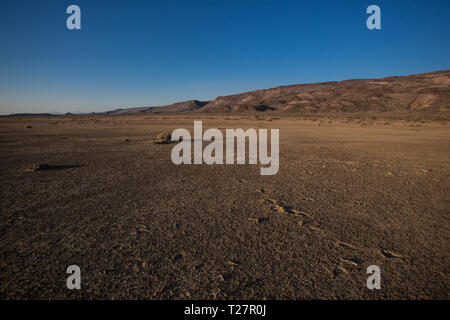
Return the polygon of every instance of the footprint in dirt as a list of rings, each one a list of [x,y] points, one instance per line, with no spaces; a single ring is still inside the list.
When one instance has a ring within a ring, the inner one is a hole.
[[[332,273],[335,278],[339,277],[341,275],[348,276],[348,271],[347,269],[343,267],[338,265],[338,266],[335,267]]]
[[[301,227],[305,226],[310,224],[313,220],[312,216],[306,212],[295,209],[291,206],[282,201],[267,197],[268,194],[271,194],[272,190],[265,188],[260,188],[255,191],[263,195],[263,197],[257,201],[263,204],[269,204],[272,209],[279,213],[288,215],[301,219],[296,222]],[[323,233],[323,230],[309,226],[310,229],[319,233]],[[307,198],[309,202],[315,200],[311,198]]]
[[[340,262],[334,269],[332,273],[335,278],[339,277],[341,275],[348,276],[351,270],[359,266],[361,262],[359,259],[353,258],[340,258]]]
[[[270,189],[264,188],[260,188],[255,191],[263,194],[269,194],[273,191]]]
[[[267,198],[266,201],[274,206],[276,210],[280,213],[285,213],[293,215],[306,217],[311,218],[311,216],[305,212],[294,209],[290,206],[286,205],[283,201],[274,200],[276,199]]]
[[[362,262],[358,259],[354,258],[341,258],[340,260],[343,264],[356,267],[357,266]]]
[[[341,247],[348,249],[354,249],[356,248],[352,245],[348,243],[342,242],[338,242],[337,241],[336,246]]]
[[[380,252],[380,254],[387,258],[392,259],[397,259],[404,260],[405,258],[399,254],[392,251],[390,251],[385,249],[381,249]]]
[[[265,222],[269,220],[269,219],[265,217],[259,218],[257,218],[249,217],[248,220],[253,223],[258,224],[264,223]]]

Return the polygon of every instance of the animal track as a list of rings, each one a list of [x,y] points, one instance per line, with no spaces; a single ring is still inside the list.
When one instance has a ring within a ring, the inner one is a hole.
[[[392,258],[403,259],[404,257],[399,254],[396,253],[385,249],[381,249],[380,252],[382,255],[388,258]]]
[[[362,249],[352,244],[341,241],[338,240],[326,231],[320,228],[314,226],[314,217],[306,212],[294,209],[292,206],[288,205],[283,201],[268,197],[273,192],[269,189],[260,188],[255,191],[259,193],[263,196],[257,201],[270,205],[271,209],[281,214],[287,214],[296,217],[305,218],[297,220],[298,226],[305,227],[316,234],[319,237],[324,237],[330,240],[337,247],[352,251],[357,250],[357,251]],[[330,274],[336,278],[340,276],[348,276],[362,265],[363,261],[356,257],[342,256],[332,272],[327,269]],[[403,259],[402,255],[383,249],[379,253],[388,258],[394,258]],[[315,199],[307,197],[302,198],[302,200],[311,202],[315,201]],[[259,219],[251,218],[248,218],[256,223],[260,223],[264,221]],[[361,205],[365,205],[365,203],[361,201],[355,201],[356,204]],[[331,189],[326,191],[337,192]]]
[[[258,199],[258,202],[263,203],[267,203],[274,209],[279,213],[283,214],[287,214],[296,217],[306,218],[306,220],[301,220],[297,221],[297,224],[302,227],[310,223],[312,219],[311,215],[306,212],[294,209],[293,207],[285,204],[285,202],[271,198],[263,197],[262,199]],[[263,195],[266,195],[272,192],[270,189],[259,188],[255,191]],[[323,233],[321,229],[310,227],[310,229]],[[306,201],[315,201],[311,198],[303,198],[303,200],[309,199]],[[257,223],[257,220],[253,218],[252,220]],[[259,224],[264,221],[258,221]]]
[[[341,266],[336,266],[336,267],[333,271],[333,275],[336,277],[340,274],[348,275],[348,270]]]
[[[317,233],[318,236],[330,238],[331,241],[338,247],[346,249],[356,250],[357,248],[352,244],[340,241],[334,238],[321,228],[316,227],[311,223],[315,221],[312,216],[306,212],[297,210],[283,202],[266,196],[272,190],[261,188],[256,190],[259,193],[263,195],[262,199],[257,200],[262,203],[266,203],[268,204],[279,213],[293,215],[291,216],[306,218],[297,220],[298,226],[307,228],[313,232]],[[340,274],[348,275],[349,272],[346,267],[354,268],[360,266],[361,262],[358,258],[341,257],[340,259],[340,263],[334,270],[332,273],[336,278]],[[269,218],[262,218],[265,220],[254,218],[248,218],[256,223],[260,223]],[[399,257],[401,256],[391,252],[383,251],[387,255],[394,257]],[[315,201],[314,199],[305,197],[301,200],[311,202]]]
[[[233,267],[241,265],[241,262],[237,260],[233,259],[234,260],[229,260],[226,262],[226,266],[227,265],[231,267]]]
[[[150,233],[150,232],[145,225],[141,225],[139,228],[139,231],[142,232]]]
[[[322,229],[316,227],[312,227],[311,225],[310,229],[321,234],[325,233],[324,232]]]
[[[299,216],[304,216],[310,218],[311,218],[311,216],[305,212],[294,209],[290,206],[286,205],[284,202],[275,200],[273,199],[268,198],[265,200],[271,204],[273,204],[276,210],[281,213],[286,213]]]
[[[273,192],[269,189],[260,188],[255,191],[261,194],[261,198],[257,201],[270,205],[271,209],[281,214],[285,214],[306,219],[300,219],[296,221],[299,227],[305,227],[313,232],[317,233],[317,236],[326,238],[333,242],[336,247],[353,251],[354,250],[359,251],[363,249],[372,249],[370,248],[365,248],[341,241],[338,240],[332,235],[320,228],[314,226],[314,217],[306,212],[294,209],[292,206],[288,205],[283,201],[272,198],[269,196]],[[351,272],[353,272],[361,267],[363,261],[355,257],[342,256],[344,257],[339,258],[339,262],[332,272],[328,269],[326,270],[336,278],[343,275],[348,277]],[[385,249],[381,249],[377,252],[386,258],[405,260],[403,256],[398,253]],[[249,218],[249,220],[258,224],[264,222],[267,218]],[[354,205],[364,206],[367,204],[362,201],[353,201]],[[312,198],[305,197],[300,200],[312,202],[316,200]],[[336,190],[330,189],[326,189],[327,191],[336,192]]]
[[[271,189],[267,189],[262,188],[258,189],[256,191],[263,194],[267,194],[272,192]]]
[[[348,267],[353,268],[359,266],[361,262],[359,259],[349,258],[340,258],[340,264],[335,267],[332,273],[335,278],[339,276],[341,274],[349,276],[349,270],[345,267]]]
[[[342,258],[340,259],[342,263],[354,266],[358,266],[361,263],[359,259],[347,258]]]
[[[336,245],[344,248],[350,249],[354,249],[356,248],[352,245],[348,243],[342,242],[337,242]]]

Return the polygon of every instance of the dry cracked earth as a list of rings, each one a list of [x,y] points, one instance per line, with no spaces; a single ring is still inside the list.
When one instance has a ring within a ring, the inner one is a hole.
[[[353,121],[320,119],[315,121],[295,118],[265,120],[211,116],[202,119],[204,128],[280,128],[280,169],[275,176],[260,176],[259,165],[174,165],[169,158],[174,144],[160,145],[152,143],[157,134],[180,128],[192,129],[194,119],[186,116],[74,116],[45,118],[0,118],[0,211],[0,298],[5,299],[448,299],[450,286],[449,270],[450,202],[450,128],[449,124],[428,121],[422,124],[375,120],[362,123]],[[81,268],[81,290],[68,290],[66,268],[74,263]],[[381,270],[381,290],[370,290],[366,288],[367,268],[377,264]],[[38,163],[49,164],[42,170],[26,170]]]

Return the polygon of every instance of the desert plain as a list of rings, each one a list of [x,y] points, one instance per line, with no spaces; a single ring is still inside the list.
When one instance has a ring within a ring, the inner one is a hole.
[[[0,119],[0,233],[0,298],[5,299],[448,299],[450,286],[449,270],[450,234],[450,126],[448,121],[370,118],[286,117],[215,115],[78,115],[51,117],[9,117]],[[171,162],[170,154],[174,144],[154,145],[153,140],[160,132],[171,132],[178,127],[192,130],[194,120],[202,120],[204,128],[276,128],[280,130],[280,168],[275,176],[261,176],[258,165],[176,165]],[[381,268],[381,290],[370,290],[366,287],[367,269],[372,264]],[[81,268],[81,290],[68,290],[66,268],[74,264]],[[49,164],[42,170],[29,170],[34,164]]]

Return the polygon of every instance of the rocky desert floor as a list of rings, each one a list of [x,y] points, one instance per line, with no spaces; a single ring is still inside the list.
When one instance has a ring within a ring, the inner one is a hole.
[[[259,119],[252,117],[203,116],[203,128],[278,128],[280,132],[280,169],[275,176],[261,176],[258,165],[173,165],[170,156],[174,144],[158,145],[152,142],[158,133],[193,127],[194,117],[153,115],[149,116],[85,116],[0,119],[0,234],[0,298],[5,299],[448,299],[450,286],[450,125],[446,122],[368,121],[288,118],[284,119]],[[66,268],[74,264],[81,268],[81,290],[68,290]],[[367,269],[372,264],[381,268],[381,290],[366,289]],[[38,163],[49,164],[46,170],[26,170]]]

